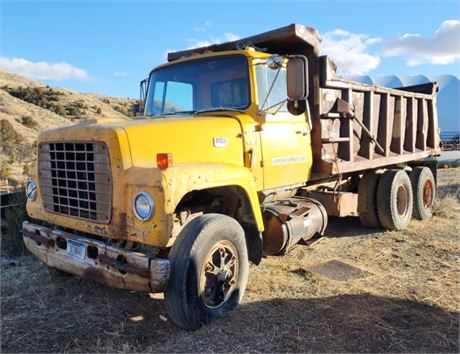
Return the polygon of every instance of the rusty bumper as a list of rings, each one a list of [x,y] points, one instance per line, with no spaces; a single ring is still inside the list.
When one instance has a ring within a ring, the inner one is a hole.
[[[25,221],[22,230],[24,242],[29,251],[49,266],[83,278],[93,280],[113,287],[146,292],[163,292],[169,277],[170,267],[169,260],[131,251],[93,239],[37,225]],[[71,245],[77,245],[81,253],[76,255],[69,251]]]

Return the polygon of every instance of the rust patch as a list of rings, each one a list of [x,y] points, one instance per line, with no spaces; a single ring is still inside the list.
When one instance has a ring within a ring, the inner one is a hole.
[[[150,278],[150,270],[132,264],[119,262],[117,259],[110,257],[105,254],[100,254],[98,260],[99,258],[100,263],[103,264],[110,266],[118,270],[123,272],[135,274],[141,277],[146,278]]]
[[[44,237],[41,235],[30,231],[26,229],[22,229],[22,233],[24,236],[29,238],[44,245],[49,248],[50,247],[54,247],[55,242],[53,241],[55,240]]]
[[[127,217],[126,213],[120,213],[116,211],[114,211],[113,219],[110,225],[111,234],[117,238],[122,238],[124,239],[128,237],[127,226]]]
[[[102,227],[97,225],[93,227],[95,228],[94,229],[95,233],[100,234],[107,235],[107,231],[105,227]]]

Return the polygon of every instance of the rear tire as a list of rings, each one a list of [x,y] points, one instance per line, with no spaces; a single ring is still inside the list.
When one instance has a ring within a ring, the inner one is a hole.
[[[170,319],[179,327],[189,330],[194,330],[218,318],[235,308],[242,299],[248,278],[249,266],[244,231],[238,222],[230,217],[218,214],[208,214],[197,217],[188,223],[180,233],[170,252],[171,271],[169,281],[165,293],[165,304]]]
[[[413,206],[413,197],[411,183],[409,177],[405,171],[399,170],[388,170],[381,176],[378,187],[377,194],[377,210],[379,219],[381,224],[385,229],[392,230],[402,230],[408,225],[411,219]]]
[[[377,192],[380,175],[373,172],[366,172],[362,177],[359,183],[358,192],[358,212],[361,224],[366,227],[373,228],[377,228],[381,227],[377,211]]]
[[[414,205],[413,208],[413,217],[420,220],[424,220],[430,218],[432,215],[435,203],[436,193],[436,186],[433,174],[430,168],[426,167],[414,167],[410,175],[411,185],[412,183]]]

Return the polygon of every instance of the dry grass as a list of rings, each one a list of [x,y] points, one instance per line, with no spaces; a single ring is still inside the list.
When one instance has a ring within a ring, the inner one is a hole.
[[[459,352],[460,265],[459,260],[460,250],[458,218],[459,201],[454,197],[440,200],[442,207],[430,221],[424,222],[413,221],[408,229],[402,232],[387,232],[363,228],[355,218],[332,219],[325,238],[311,247],[299,246],[286,256],[265,258],[260,267],[252,267],[249,281],[243,304],[236,310],[210,325],[195,332],[185,332],[159,317],[167,315],[160,295],[153,296],[108,288],[101,285],[69,276],[59,276],[31,257],[23,257],[21,267],[2,269],[1,298],[2,351],[7,352],[311,352]],[[371,274],[367,277],[343,282],[331,280],[308,271],[309,266],[334,259],[342,261]]]
[[[460,210],[458,195],[458,192],[456,195],[452,194],[448,194],[441,198],[437,203],[435,207],[434,214],[440,217],[445,218],[454,219],[458,217]]]

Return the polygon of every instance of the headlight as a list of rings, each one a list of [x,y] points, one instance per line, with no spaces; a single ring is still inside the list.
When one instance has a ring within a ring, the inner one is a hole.
[[[29,179],[26,186],[26,195],[29,200],[33,201],[36,199],[37,193],[37,188],[35,182],[31,179]]]
[[[134,210],[137,217],[142,220],[145,221],[151,218],[154,213],[155,209],[155,205],[152,197],[148,193],[144,192],[141,192],[136,195],[134,202]]]

